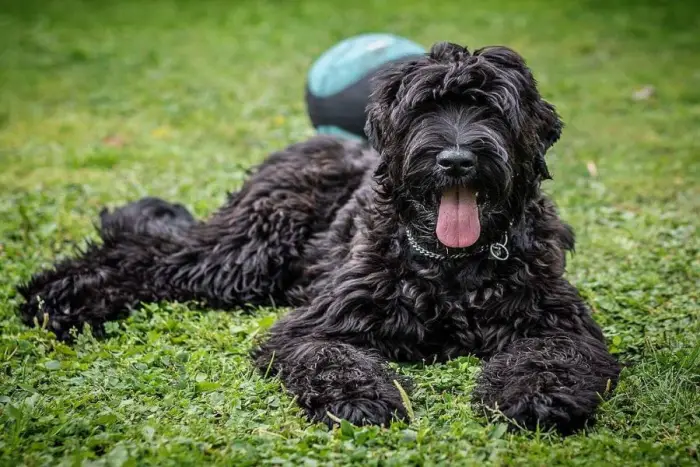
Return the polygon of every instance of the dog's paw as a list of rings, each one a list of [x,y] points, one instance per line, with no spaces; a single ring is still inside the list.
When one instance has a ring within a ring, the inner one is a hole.
[[[59,340],[67,341],[71,339],[71,328],[81,328],[80,323],[75,320],[73,316],[76,311],[74,307],[67,303],[63,304],[57,301],[49,295],[45,295],[40,292],[33,294],[29,294],[26,298],[26,302],[20,305],[19,309],[22,321],[28,326],[38,326],[54,333]]]
[[[48,275],[39,274],[30,281],[17,287],[17,291],[26,301],[19,306],[20,317],[27,326],[38,326],[54,333],[59,340],[68,341],[72,339],[71,330],[75,329],[81,331],[85,323],[90,323],[94,334],[101,335],[103,328],[103,320],[99,319],[98,300],[90,287],[90,281],[84,280],[76,280],[74,276],[53,277],[49,278]]]
[[[312,417],[314,420],[323,422],[332,427],[339,420],[346,420],[352,424],[358,426],[375,425],[387,427],[394,421],[407,421],[409,416],[399,396],[398,400],[392,399],[353,399],[335,402],[316,410]]]
[[[507,349],[491,358],[484,366],[473,395],[473,404],[476,411],[487,414],[501,413],[510,420],[514,426],[529,429],[555,429],[562,434],[570,434],[593,423],[595,412],[602,399],[603,394],[613,385],[619,372],[619,367],[600,342],[578,336],[535,339],[523,339],[513,344]]]
[[[547,430],[553,429],[564,435],[570,434],[582,428],[592,420],[593,412],[587,407],[582,407],[573,400],[566,401],[566,394],[543,393],[539,394],[524,390],[521,394],[503,394],[482,398],[474,401],[473,406],[475,412],[484,414],[488,418],[497,418],[501,415],[507,419],[510,429],[514,431],[519,429],[534,430],[538,429]]]

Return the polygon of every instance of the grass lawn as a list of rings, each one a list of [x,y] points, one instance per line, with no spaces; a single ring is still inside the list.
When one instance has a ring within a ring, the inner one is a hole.
[[[326,0],[148,1],[0,0],[0,465],[324,465],[328,464],[389,465],[698,465],[700,442],[700,270],[698,229],[700,208],[700,8],[691,2],[621,1],[488,0],[471,1],[356,0],[341,8]],[[566,438],[547,433],[506,433],[503,424],[487,424],[469,411],[469,395],[480,366],[475,358],[462,358],[443,365],[399,368],[415,378],[414,422],[385,429],[344,427],[336,430],[309,424],[276,380],[264,380],[251,369],[247,355],[254,339],[285,310],[263,309],[254,315],[190,309],[180,304],[145,305],[126,321],[110,325],[108,338],[99,342],[86,333],[70,348],[43,330],[24,328],[16,316],[15,284],[95,234],[92,226],[102,205],[114,206],[148,194],[181,201],[201,217],[213,211],[242,180],[247,167],[262,160],[268,152],[312,135],[303,104],[304,75],[313,58],[342,38],[369,31],[391,31],[425,44],[447,39],[474,47],[498,43],[514,47],[529,60],[545,96],[559,108],[568,127],[549,157],[554,179],[545,186],[578,234],[578,248],[570,263],[569,276],[591,303],[614,351],[627,365],[616,395],[602,406],[597,426],[587,432]]]

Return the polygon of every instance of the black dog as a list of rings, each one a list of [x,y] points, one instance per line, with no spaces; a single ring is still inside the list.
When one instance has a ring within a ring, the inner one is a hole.
[[[357,424],[385,424],[407,415],[388,362],[434,362],[474,353],[486,360],[474,394],[474,406],[481,411],[495,407],[523,427],[554,427],[565,434],[582,427],[593,415],[602,395],[616,384],[620,368],[606,349],[603,336],[578,292],[564,277],[566,252],[574,248],[573,230],[560,220],[551,201],[540,192],[541,181],[550,177],[543,156],[560,136],[562,124],[554,108],[540,97],[534,78],[518,53],[503,47],[487,47],[470,54],[464,47],[440,42],[426,56],[398,64],[379,77],[368,108],[367,134],[374,149],[322,136],[272,154],[207,222],[197,222],[182,208],[151,197],[102,216],[102,245],[92,244],[80,257],[59,263],[18,289],[27,301],[20,310],[26,324],[48,315],[49,328],[60,338],[69,338],[69,329],[89,323],[98,333],[106,320],[118,319],[142,301],[197,300],[222,308],[271,303],[296,307],[271,328],[266,341],[253,351],[256,366],[279,377],[312,419],[331,423],[336,416]]]

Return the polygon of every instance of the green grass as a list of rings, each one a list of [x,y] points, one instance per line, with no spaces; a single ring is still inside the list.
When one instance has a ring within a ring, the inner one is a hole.
[[[325,1],[241,0],[234,2],[156,0],[148,2],[1,0],[0,19],[0,465],[145,465],[149,464],[426,465],[697,465],[700,434],[699,198],[700,58],[698,49],[699,9],[690,2],[637,2],[514,0],[462,1],[357,0],[342,8]],[[395,32],[428,45],[440,39],[476,46],[498,43],[512,46],[525,55],[540,81],[543,94],[558,106],[568,126],[549,158],[554,180],[545,185],[579,235],[577,253],[570,262],[569,276],[591,303],[614,351],[627,364],[617,394],[603,405],[596,428],[565,439],[549,433],[506,433],[503,424],[487,424],[469,411],[469,396],[480,362],[465,357],[443,365],[399,368],[417,381],[413,422],[385,429],[344,427],[334,430],[308,424],[276,380],[265,380],[252,370],[246,354],[255,338],[285,310],[264,309],[253,315],[190,310],[178,304],[145,305],[127,321],[109,325],[109,338],[98,342],[85,333],[69,348],[44,331],[20,325],[13,285],[95,235],[92,225],[101,206],[113,206],[149,194],[182,201],[200,217],[209,214],[223,201],[226,191],[240,185],[246,167],[263,159],[268,152],[312,135],[303,106],[304,75],[313,58],[340,39],[353,34],[379,30]],[[647,85],[655,89],[650,98],[635,100],[633,94]]]

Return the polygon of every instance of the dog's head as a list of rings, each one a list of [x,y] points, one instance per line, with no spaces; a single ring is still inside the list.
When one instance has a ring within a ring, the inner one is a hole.
[[[400,63],[377,76],[367,110],[366,133],[372,146],[382,155],[376,175],[386,199],[393,203],[400,217],[426,240],[448,248],[464,248],[495,240],[513,219],[522,214],[526,202],[538,193],[540,181],[550,178],[544,154],[559,138],[563,126],[553,106],[541,98],[532,74],[519,54],[505,47],[486,47],[471,53],[466,48],[450,43],[438,43],[424,56]]]

